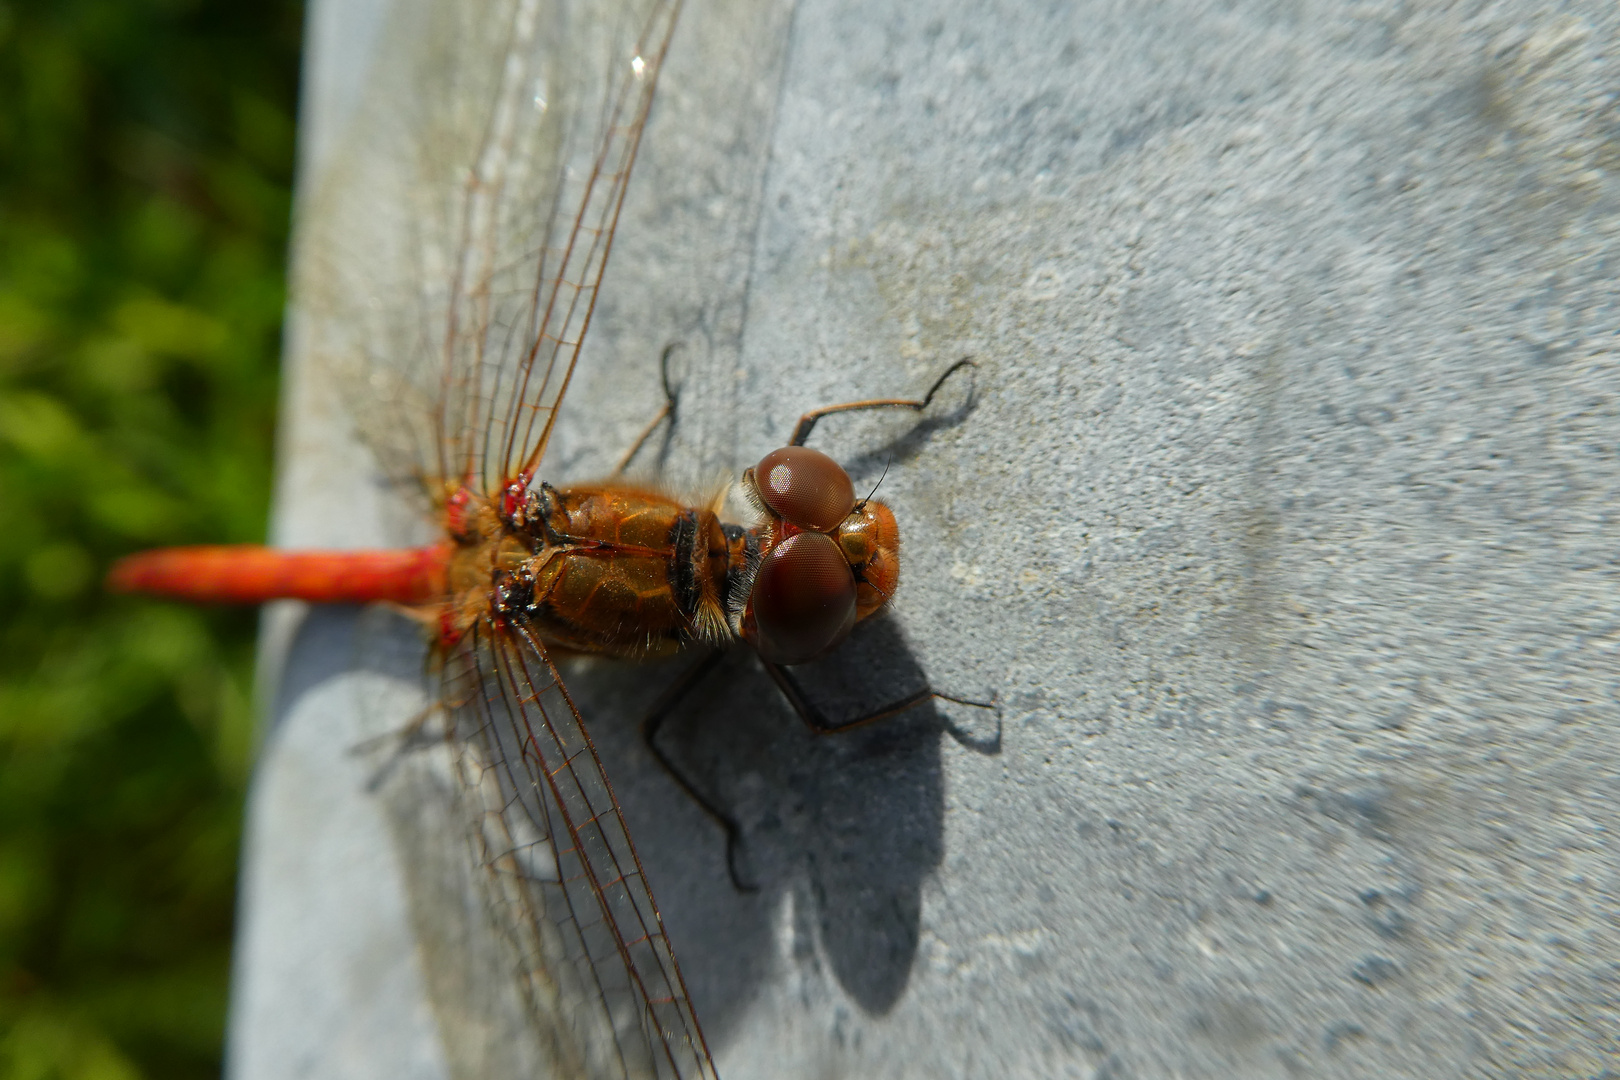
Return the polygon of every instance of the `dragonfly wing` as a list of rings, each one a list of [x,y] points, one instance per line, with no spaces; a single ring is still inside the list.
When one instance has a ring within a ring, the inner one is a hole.
[[[523,990],[559,1076],[688,1078],[715,1077],[715,1072],[652,895],[600,759],[558,674],[539,640],[520,627],[465,642],[447,661],[445,692],[463,793],[471,815],[473,845],[486,870],[486,891],[501,931],[513,946]]]
[[[298,329],[386,475],[442,497],[443,482],[465,482],[485,492],[539,464],[590,320],[624,194],[681,0],[397,0],[363,98],[313,180],[298,227],[295,306]]]
[[[462,237],[451,272],[444,341],[441,427],[447,476],[471,480],[486,490],[517,476],[532,477],[544,452],[592,315],[620,209],[679,7],[679,0],[626,0],[608,4],[579,0],[518,0],[511,13],[510,40],[476,156],[468,168],[460,210]]]
[[[489,491],[539,464],[587,329],[632,165],[680,0],[398,0],[371,82],[329,163],[320,168],[299,237],[297,327],[389,477],[422,482],[430,496],[442,499],[447,481]],[[459,800],[466,804],[488,904],[509,942],[532,1026],[560,1077],[706,1077],[714,1071],[616,802],[582,725],[539,641],[487,625],[445,656],[443,699],[452,728]]]

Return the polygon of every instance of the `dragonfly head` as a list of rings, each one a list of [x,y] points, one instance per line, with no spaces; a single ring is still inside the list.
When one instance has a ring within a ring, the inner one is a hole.
[[[873,500],[856,500],[849,475],[826,454],[800,445],[774,450],[743,475],[744,489],[766,519],[761,538],[761,554],[753,568],[740,618],[740,634],[768,660],[785,664],[805,662],[830,650],[845,638],[855,623],[882,608],[898,584],[898,527],[891,509]]]

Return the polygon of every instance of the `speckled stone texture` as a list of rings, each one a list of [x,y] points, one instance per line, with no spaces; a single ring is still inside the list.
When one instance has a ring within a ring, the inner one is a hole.
[[[808,735],[744,654],[731,658],[665,736],[674,755],[743,823],[738,862],[758,891],[731,887],[721,836],[639,747],[633,723],[679,667],[588,666],[574,673],[726,1079],[960,1077],[1591,1077],[1620,1075],[1620,527],[1620,7],[1588,3],[956,3],[691,0],[673,48],[556,461],[561,480],[603,473],[658,403],[657,355],[672,342],[685,392],[663,475],[696,490],[776,446],[807,407],[919,390],[958,356],[978,363],[926,413],[829,419],[812,439],[894,506],[905,534],[905,577],[891,615],[805,676],[836,712],[919,685],[999,699],[1001,716],[949,704],[831,740]],[[446,1075],[396,866],[357,767],[288,773],[349,731],[342,646],[311,645],[349,624],[277,622],[291,655],[255,794],[232,1037],[237,1077]],[[378,542],[403,534],[296,363],[278,529],[288,543]],[[319,2],[305,178],[342,113],[371,54],[353,3]]]

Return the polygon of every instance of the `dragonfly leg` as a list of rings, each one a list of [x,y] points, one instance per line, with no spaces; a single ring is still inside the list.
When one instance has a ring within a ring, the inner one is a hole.
[[[736,854],[740,845],[741,829],[737,822],[697,787],[659,746],[656,740],[658,732],[682,698],[713,671],[724,654],[722,650],[714,650],[692,666],[671,684],[654,704],[641,725],[643,738],[650,752],[687,795],[719,825],[725,834],[727,869],[734,886],[740,893],[758,892],[759,885],[744,881],[737,868]]]
[[[643,430],[610,474],[609,480],[618,480],[656,430],[667,420],[671,428],[675,425],[678,402],[678,393],[671,380],[669,363],[672,353],[679,347],[679,343],[673,342],[665,346],[660,359],[661,382],[665,397],[664,404]]]
[[[938,692],[927,687],[851,720],[835,724],[829,722],[822,711],[810,699],[800,684],[784,667],[761,658],[761,662],[790,705],[810,730],[817,735],[841,734],[895,716],[931,700],[942,700],[970,707],[999,710],[996,701],[985,702],[970,700]]]
[[[803,414],[796,425],[789,445],[803,445],[817,422],[822,418],[832,414],[881,408],[908,408],[919,412],[928,406],[939,389],[956,372],[965,368],[977,368],[972,358],[962,358],[954,363],[941,374],[921,399],[872,399],[828,406]]]

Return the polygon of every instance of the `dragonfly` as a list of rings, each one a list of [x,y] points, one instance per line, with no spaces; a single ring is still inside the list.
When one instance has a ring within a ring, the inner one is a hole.
[[[375,326],[408,327],[406,378],[396,386],[384,374],[400,357],[374,357],[362,386],[419,401],[428,433],[411,466],[439,538],[416,548],[297,552],[247,544],[160,549],[127,556],[109,571],[110,588],[194,602],[391,603],[423,626],[437,685],[433,710],[443,718],[487,899],[522,961],[522,1000],[544,1030],[554,1073],[571,1077],[716,1078],[716,1068],[629,830],[586,725],[556,666],[556,657],[584,653],[635,661],[742,641],[753,648],[795,708],[820,731],[840,730],[941,697],[927,688],[849,724],[827,725],[785,667],[825,655],[888,603],[899,583],[899,528],[891,508],[859,496],[841,465],[805,443],[820,418],[852,410],[927,407],[944,381],[972,364],[958,361],[922,397],[862,400],[806,412],[786,445],[767,454],[740,479],[754,518],[743,525],[721,520],[719,499],[698,506],[623,479],[622,471],[660,422],[673,422],[673,392],[652,422],[605,482],[556,487],[539,477],[593,314],[637,153],[680,12],[682,0],[616,0],[594,3],[493,0],[489,4],[427,6],[444,20],[409,23],[414,35],[497,44],[499,60],[466,75],[486,91],[480,110],[420,136],[440,166],[425,200],[407,201],[420,285],[383,306]],[[736,826],[682,779],[681,784],[726,828],[729,856]],[[380,331],[361,351],[402,347]],[[708,670],[700,663],[677,689]],[[381,184],[363,194],[387,200]]]

